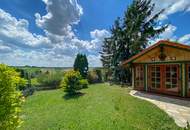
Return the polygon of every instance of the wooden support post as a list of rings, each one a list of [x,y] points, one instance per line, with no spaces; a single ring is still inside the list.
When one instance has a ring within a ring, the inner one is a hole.
[[[181,80],[182,84],[181,82],[182,87],[181,85],[182,91],[182,97],[185,97],[186,95],[186,86],[187,88],[186,84],[187,80],[186,82],[186,65],[187,64],[183,63],[182,63],[181,67],[182,65],[181,70]]]
[[[132,67],[132,86],[133,90],[135,86],[135,69],[136,68]]]
[[[143,90],[147,91],[148,89],[148,67],[146,63],[144,66],[144,87],[145,89]]]

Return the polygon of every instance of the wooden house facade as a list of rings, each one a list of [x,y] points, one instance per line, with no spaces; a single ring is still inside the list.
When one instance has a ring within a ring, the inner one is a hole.
[[[190,97],[190,46],[185,45],[178,43],[162,40],[144,50],[138,54],[134,56],[121,64],[125,67],[130,66],[132,67],[132,85],[134,89],[139,90],[150,92],[153,92],[165,94],[178,96],[185,97]]]

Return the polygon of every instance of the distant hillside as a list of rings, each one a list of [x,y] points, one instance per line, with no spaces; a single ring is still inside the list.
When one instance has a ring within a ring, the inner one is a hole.
[[[30,66],[10,66],[13,67],[17,68],[28,69],[35,68],[47,70],[70,70],[74,68],[72,67],[44,67]],[[89,67],[89,70],[96,69],[103,69],[103,67]]]

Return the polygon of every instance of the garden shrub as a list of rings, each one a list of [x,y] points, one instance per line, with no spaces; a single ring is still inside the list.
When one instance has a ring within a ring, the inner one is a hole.
[[[81,86],[81,88],[88,88],[88,81],[85,79],[81,79],[79,82],[79,83]]]
[[[24,78],[26,83],[24,86],[19,86],[19,90],[22,91],[23,96],[27,97],[28,96],[32,95],[34,93],[35,89],[35,88],[38,84],[38,83],[35,77],[41,74],[41,70],[37,68],[29,67],[25,67],[21,68],[15,68],[17,72],[21,73],[20,74],[20,77]]]
[[[35,91],[36,90],[35,87],[37,83],[36,84],[36,79],[34,78],[35,79],[31,79],[27,80],[26,86],[25,86],[23,90],[22,88],[22,92],[23,96],[27,97],[31,95],[33,95],[33,94]]]
[[[27,84],[27,80],[23,78],[20,78],[20,83],[17,88],[18,89],[21,91],[25,89],[26,89]]]
[[[0,130],[14,130],[20,125],[21,121],[19,116],[21,109],[21,105],[23,101],[22,95],[20,91],[18,91],[18,87],[21,85],[22,87],[25,82],[20,78],[19,73],[17,73],[14,69],[2,64],[0,64]]]
[[[103,82],[102,79],[102,74],[101,70],[92,70],[90,71],[89,72],[87,78],[89,83],[91,84],[95,83],[99,83]]]
[[[27,96],[33,95],[34,91],[35,93],[35,88],[34,87],[30,87],[25,89],[22,91],[22,93],[24,97],[29,97]]]
[[[98,82],[102,82],[102,78],[103,80],[102,75],[102,71],[100,69],[96,69],[95,71],[98,77]]]
[[[89,83],[92,84],[92,83],[96,83],[98,81],[98,77],[94,71],[89,71],[87,78]]]
[[[33,94],[35,90],[34,86],[31,84],[31,80],[21,79],[21,85],[19,85],[18,89],[21,91],[23,96],[26,97],[32,95],[33,95]]]
[[[55,89],[59,87],[64,74],[61,72],[56,71],[54,72],[49,72],[48,70],[48,73],[46,72],[37,77],[37,82],[36,80],[38,87],[38,88],[49,89]]]
[[[64,90],[66,92],[70,95],[76,94],[78,90],[82,89],[84,86],[87,87],[88,86],[85,86],[86,85],[86,81],[81,79],[83,78],[82,77],[78,71],[70,70],[71,71],[67,71],[65,74],[63,79],[61,83],[61,86]]]
[[[102,69],[102,74],[103,76],[102,77],[104,82],[107,82],[111,80],[111,75],[112,77],[111,71],[107,69]]]

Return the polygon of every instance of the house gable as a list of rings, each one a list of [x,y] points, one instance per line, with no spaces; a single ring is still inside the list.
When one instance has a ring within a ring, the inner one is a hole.
[[[130,63],[146,63],[163,62],[167,62],[184,61],[190,61],[190,46],[185,45],[173,42],[167,41],[159,41],[159,42],[150,47],[149,47],[143,51],[124,62],[123,63],[122,65],[126,65]]]
[[[149,62],[147,63],[154,62],[166,62],[183,61],[190,61],[190,51],[182,49],[169,46],[162,45],[162,50],[159,46],[153,49],[145,54],[140,56],[135,60],[134,59],[133,63],[145,63]]]

